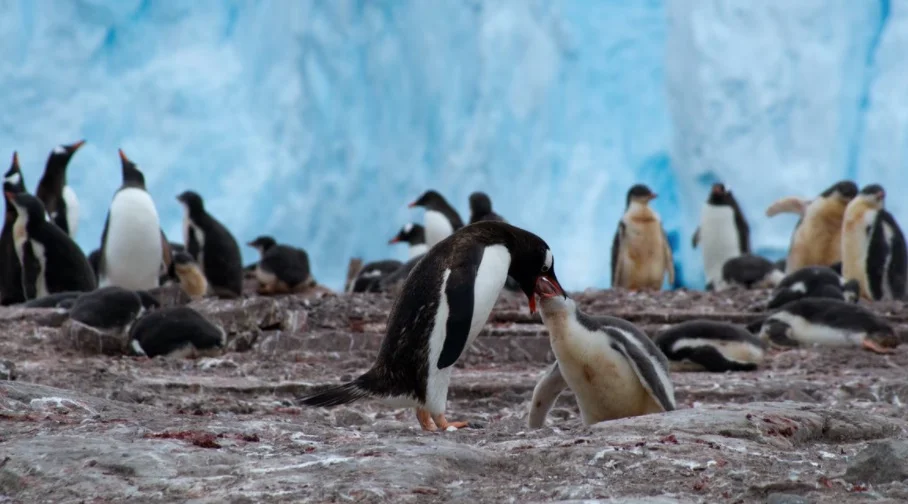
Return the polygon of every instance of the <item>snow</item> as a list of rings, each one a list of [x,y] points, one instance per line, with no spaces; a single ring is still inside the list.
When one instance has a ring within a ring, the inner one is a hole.
[[[644,182],[660,195],[652,204],[662,216],[679,261],[679,283],[702,288],[702,263],[689,242],[710,183],[721,178],[735,191],[751,224],[755,250],[774,258],[784,255],[794,218],[765,218],[762,211],[776,197],[792,194],[812,196],[842,177],[899,189],[908,175],[908,95],[904,85],[908,64],[901,54],[908,37],[908,6],[903,2],[798,0],[726,1],[670,0],[601,1],[481,0],[288,1],[196,0],[189,2],[153,2],[149,0],[11,0],[0,4],[0,32],[5,33],[0,73],[0,156],[18,150],[29,189],[34,191],[48,153],[56,144],[88,140],[72,160],[68,177],[83,206],[77,241],[87,253],[98,246],[108,205],[119,182],[118,147],[141,167],[169,238],[180,241],[181,210],[175,196],[187,188],[201,193],[209,209],[244,243],[263,233],[308,250],[316,279],[341,289],[349,257],[406,259],[406,250],[386,243],[406,221],[422,221],[422,212],[405,206],[427,188],[439,189],[467,219],[467,196],[476,189],[488,192],[498,213],[543,237],[554,250],[559,278],[567,289],[608,286],[610,243],[630,184]],[[908,219],[908,205],[896,196],[887,201],[897,219]],[[253,248],[241,246],[247,263],[258,257]]]

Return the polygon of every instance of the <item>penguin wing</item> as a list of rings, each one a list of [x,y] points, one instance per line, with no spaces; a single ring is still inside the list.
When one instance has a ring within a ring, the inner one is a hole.
[[[568,386],[562,375],[557,360],[544,373],[536,385],[533,392],[528,418],[528,428],[539,428],[543,426],[548,413],[551,409],[560,393]]]
[[[22,267],[22,285],[24,294],[26,299],[33,299],[37,297],[37,282],[41,267],[40,263],[35,255],[30,241],[26,241],[23,247],[23,257],[19,260]]]
[[[740,251],[741,254],[750,254],[749,231],[749,226],[743,214],[736,201],[733,201],[733,210],[736,230],[737,232]]]
[[[185,244],[186,250],[193,258],[194,260],[198,261],[199,256],[201,249],[195,230],[194,226],[188,226],[187,239],[187,243]]]
[[[170,243],[167,238],[162,228],[160,230],[162,249],[162,261],[165,267],[165,271],[169,271],[172,262],[172,258],[173,252]]]
[[[795,197],[786,197],[776,201],[767,208],[766,213],[767,218],[783,213],[792,213],[803,216],[811,200]]]
[[[446,330],[444,344],[437,363],[438,369],[444,369],[454,364],[462,353],[468,340],[472,321],[475,302],[474,289],[479,266],[483,252],[482,247],[474,247],[470,254],[474,260],[465,261],[459,266],[452,268],[447,280],[444,293],[447,301],[449,312],[446,323]]]
[[[877,216],[870,239],[867,262],[868,278],[879,278],[882,282],[870,285],[875,288],[872,294],[878,299],[883,295],[882,285],[888,283],[896,300],[901,298],[905,289],[906,279],[906,246],[905,239],[897,223],[888,211],[881,210]],[[887,242],[886,232],[887,228],[891,234]]]
[[[626,226],[622,219],[619,223],[612,242],[611,255],[611,288],[620,285],[619,278],[620,273],[619,268],[620,264],[618,260],[624,240],[622,239],[625,232]]]
[[[661,230],[662,234],[664,267],[668,272],[668,282],[670,286],[674,286],[675,278],[675,273],[673,255],[667,235],[663,227]]]
[[[105,260],[105,251],[107,243],[110,215],[110,211],[108,210],[102,234],[101,242],[100,253],[98,261],[98,268],[96,272],[98,279],[106,269]]]
[[[696,249],[698,247],[700,239],[700,227],[698,226],[692,236],[692,247]]]
[[[94,270],[81,249],[65,231],[53,224],[44,227],[45,251],[48,262],[56,265],[51,272],[46,272],[48,287],[52,292],[64,290],[89,292],[96,288],[96,281]]]
[[[598,330],[610,337],[612,348],[623,355],[637,376],[641,384],[656,402],[667,412],[676,409],[673,386],[668,374],[665,356],[646,335],[637,335],[631,332],[611,327],[603,327]]]

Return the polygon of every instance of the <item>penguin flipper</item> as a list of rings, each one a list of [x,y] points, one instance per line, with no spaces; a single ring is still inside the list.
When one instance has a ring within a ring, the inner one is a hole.
[[[649,345],[642,341],[629,341],[635,336],[613,328],[600,328],[600,331],[606,332],[612,339],[611,348],[623,355],[634,371],[641,384],[655,401],[666,411],[672,411],[676,409],[672,382],[668,374],[668,370],[664,367],[656,355],[652,355],[654,351],[664,359],[665,357],[652,341],[647,338]],[[653,347],[649,353],[643,349],[644,345]]]
[[[444,369],[454,364],[459,358],[466,346],[471,328],[475,301],[474,296],[474,287],[482,254],[482,249],[477,247],[478,259],[474,262],[452,269],[448,277],[445,292],[449,312],[446,324],[446,330],[443,347],[439,356],[437,364],[438,369]]]
[[[557,360],[544,373],[535,387],[533,393],[528,418],[528,427],[532,429],[540,428],[543,426],[548,413],[551,409],[560,393],[568,386],[562,375]]]
[[[669,241],[663,228],[662,230],[663,256],[664,266],[668,273],[668,282],[670,286],[673,286],[675,281],[675,273],[673,256]]]
[[[792,196],[780,199],[771,204],[766,211],[766,216],[771,217],[783,213],[793,213],[802,216],[805,214],[807,206],[810,204],[811,200],[795,197]]]
[[[614,288],[620,285],[619,277],[621,273],[620,268],[620,263],[618,259],[621,252],[621,247],[623,242],[622,238],[625,232],[626,226],[623,221],[619,221],[618,227],[613,238],[611,252],[611,287]]]
[[[700,239],[700,227],[698,226],[692,236],[692,248],[696,249],[698,247]]]
[[[23,291],[27,300],[35,299],[37,296],[37,283],[41,268],[40,263],[35,255],[30,242],[26,242],[23,247],[23,256],[21,260],[22,270]]]
[[[105,259],[105,251],[107,243],[108,234],[110,217],[110,211],[108,210],[102,234],[100,252],[96,274],[100,282],[101,278],[106,270]]]

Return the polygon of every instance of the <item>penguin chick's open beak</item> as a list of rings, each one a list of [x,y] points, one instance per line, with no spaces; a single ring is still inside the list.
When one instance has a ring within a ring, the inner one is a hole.
[[[567,296],[563,289],[555,278],[544,276],[539,276],[536,281],[533,296],[530,296],[529,301],[530,313],[536,313],[536,305],[535,300],[537,295],[538,296],[543,299],[555,297],[560,295],[567,299]]]

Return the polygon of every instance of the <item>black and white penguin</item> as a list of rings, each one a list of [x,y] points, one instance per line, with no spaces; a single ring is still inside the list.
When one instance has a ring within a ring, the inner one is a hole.
[[[16,251],[13,235],[13,227],[17,216],[17,212],[11,201],[4,197],[5,211],[3,226],[0,232],[0,305],[8,305],[20,303],[26,301],[22,286],[21,266]],[[15,151],[12,156],[11,166],[4,175],[3,182],[3,188],[4,194],[10,193],[15,194],[27,192],[19,164],[18,156]]]
[[[308,256],[305,250],[299,248],[278,244],[271,236],[260,236],[247,244],[258,250],[261,255],[260,259],[256,266],[256,277],[259,283],[258,293],[264,295],[303,292],[315,286],[316,282],[311,273]]]
[[[854,280],[848,281],[830,268],[825,266],[810,266],[798,270],[785,276],[777,286],[767,306],[770,310],[778,308],[790,302],[805,298],[824,298],[840,300],[850,302],[857,302],[859,297],[859,284]]]
[[[734,287],[741,287],[747,289],[773,288],[779,284],[785,276],[772,262],[765,258],[751,254],[745,254],[726,261],[721,270],[721,276],[716,283],[707,284],[707,290],[722,291]]]
[[[430,248],[463,226],[463,222],[456,211],[445,199],[441,194],[433,190],[428,190],[408,206],[412,207],[421,207],[425,208],[424,222],[426,245]]]
[[[808,345],[860,347],[878,353],[892,353],[900,341],[894,329],[886,320],[860,305],[832,299],[812,298],[805,298],[787,304],[763,321],[759,335],[761,339],[779,346],[804,346]]]
[[[355,282],[354,292],[389,292],[393,291],[399,286],[419,260],[429,250],[425,242],[425,231],[422,225],[407,222],[401,229],[389,242],[388,244],[407,243],[409,255],[407,262],[400,264],[397,268],[392,268],[393,261],[383,261],[376,263],[371,263],[363,266]]]
[[[398,234],[389,240],[388,244],[407,243],[408,247],[409,258],[419,257],[427,252],[429,247],[426,242],[425,229],[421,224],[407,223],[399,230]]]
[[[191,299],[196,300],[203,298],[209,293],[209,283],[206,276],[199,265],[187,251],[174,253],[172,267],[173,275],[179,283],[181,288]]]
[[[490,314],[508,275],[516,278],[528,298],[531,312],[535,312],[536,304],[534,294],[537,278],[547,277],[556,293],[565,295],[557,281],[552,252],[544,240],[527,231],[502,222],[480,222],[461,229],[432,247],[413,269],[393,305],[379,354],[371,369],[352,381],[301,399],[304,405],[329,407],[348,403],[365,398],[379,398],[402,407],[414,407],[422,429],[430,430],[466,427],[468,422],[449,422],[445,416],[447,392],[453,366],[480,332]]]
[[[658,214],[649,206],[649,202],[658,196],[645,185],[638,184],[631,187],[627,193],[625,213],[620,221],[613,240],[611,255],[611,288],[622,288],[632,290],[660,290],[667,273],[669,285],[674,283],[674,263],[671,249]]]
[[[872,184],[863,188],[858,195],[849,204],[845,212],[842,242],[842,275],[847,279],[854,279],[859,283],[861,296],[870,300],[881,300],[904,299],[906,292],[906,282],[908,282],[908,251],[904,235],[894,218],[884,207],[885,191],[879,184]]]
[[[40,298],[30,300],[22,304],[22,307],[29,308],[62,308],[67,309],[71,308],[77,299],[77,298],[86,293],[79,291],[67,291],[53,294]]]
[[[46,220],[46,212],[40,200],[26,192],[16,194],[6,192],[6,197],[14,206],[18,216],[13,226],[14,245],[22,273],[23,289],[26,299],[35,299],[59,292],[72,291],[88,292],[96,288],[95,276],[85,256],[77,244],[64,232],[54,224]]]
[[[471,213],[469,222],[470,224],[485,220],[494,221],[507,222],[503,217],[493,211],[490,197],[485,192],[474,192],[469,197],[469,204]]]
[[[842,226],[845,210],[849,203],[858,193],[857,185],[851,181],[844,180],[836,183],[824,191],[815,199],[811,201],[795,197],[787,197],[773,203],[766,211],[766,215],[770,217],[783,213],[794,213],[801,216],[793,233],[786,262],[786,273],[791,273],[808,266],[828,266],[841,261],[841,242]]]
[[[200,264],[213,293],[223,298],[235,298],[242,296],[243,278],[243,266],[239,246],[231,233],[216,219],[206,211],[203,200],[200,195],[192,191],[185,191],[177,197],[185,211],[183,223],[184,242],[188,253]]]
[[[139,318],[129,331],[130,346],[134,353],[152,358],[158,356],[168,356],[180,358],[217,355],[226,348],[226,333],[224,329],[214,324],[192,308],[180,306],[160,309]]]
[[[749,226],[732,192],[719,182],[712,185],[710,194],[701,211],[700,223],[693,236],[692,241],[693,248],[701,247],[707,285],[718,285],[723,278],[723,267],[731,259],[750,253]]]
[[[67,185],[66,172],[70,160],[77,150],[84,144],[85,139],[70,145],[59,145],[50,152],[43,175],[36,189],[36,195],[42,202],[51,220],[71,237],[75,237],[78,228],[79,208],[79,203],[75,193],[71,187]]]
[[[134,291],[115,286],[107,286],[78,297],[69,311],[69,317],[73,321],[96,332],[113,335],[120,335],[125,336],[134,322],[148,311],[160,308],[158,300],[145,291]]]
[[[534,389],[528,422],[531,428],[541,427],[548,412],[559,393],[567,386],[576,397],[584,426],[603,421],[675,410],[676,406],[673,385],[669,376],[668,363],[665,357],[644,332],[629,322],[609,317],[591,317],[580,311],[573,300],[560,294],[546,278],[537,281],[536,292],[540,299],[540,311],[549,335],[558,366],[549,369]]]
[[[162,261],[167,251],[166,242],[161,232],[159,216],[153,200],[146,190],[144,176],[134,163],[120,149],[119,153],[122,166],[122,184],[113,197],[107,216],[102,236],[99,266],[99,286],[104,287],[114,285],[133,290],[147,290],[159,286]]]
[[[715,372],[736,371],[753,371],[763,362],[765,347],[761,341],[742,326],[725,322],[705,320],[691,320],[673,326],[657,335],[653,341],[670,361],[670,368],[674,371],[690,370]]]
[[[348,292],[358,293],[367,292],[374,292],[375,288],[372,286],[382,278],[393,273],[403,266],[403,262],[396,260],[382,260],[368,263],[362,266],[350,284]]]

